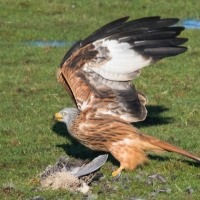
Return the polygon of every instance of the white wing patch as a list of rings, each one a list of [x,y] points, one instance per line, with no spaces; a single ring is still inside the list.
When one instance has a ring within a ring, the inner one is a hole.
[[[108,50],[110,59],[105,62],[102,63],[102,65],[98,65],[86,66],[88,67],[106,79],[120,81],[126,81],[134,79],[134,78],[140,74],[140,69],[146,66],[150,65],[152,58],[146,59],[141,55],[132,49],[130,44],[125,42],[120,43],[119,41],[115,40],[110,40],[102,39],[92,43],[94,44],[98,51],[103,51]],[[99,55],[105,55],[105,53],[100,52]],[[107,58],[100,57],[98,58],[106,60],[105,59]],[[98,48],[101,47],[103,48]]]

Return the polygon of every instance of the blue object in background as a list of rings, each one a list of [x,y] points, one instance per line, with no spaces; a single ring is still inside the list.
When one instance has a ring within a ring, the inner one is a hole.
[[[200,21],[194,20],[186,20],[182,21],[181,25],[185,27],[187,29],[200,29]]]
[[[25,42],[24,44],[29,46],[33,46],[48,47],[46,46],[57,47],[71,46],[75,43],[74,42],[70,42],[54,41],[28,41],[30,42]]]

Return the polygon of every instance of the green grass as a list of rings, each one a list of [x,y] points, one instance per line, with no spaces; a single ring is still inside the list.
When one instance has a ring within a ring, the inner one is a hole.
[[[67,49],[66,47],[37,47],[22,45],[27,41],[47,41],[51,40],[68,41],[75,41],[85,37],[93,31],[108,22],[117,18],[130,15],[132,19],[146,16],[157,15],[164,17],[179,17],[181,20],[191,18],[199,19],[199,1],[169,1],[147,0],[141,1],[137,0],[131,1],[110,0],[106,1],[79,0],[75,1],[57,0],[36,1],[28,0],[1,0],[0,5],[0,61],[1,65],[0,76],[0,171],[0,199],[25,199],[35,196],[42,196],[48,199],[83,199],[81,194],[72,195],[66,191],[31,191],[31,189],[38,186],[39,174],[50,164],[54,164],[58,157],[65,154],[69,154],[71,159],[93,157],[98,154],[83,147],[70,138],[65,137],[66,129],[60,124],[56,124],[52,119],[54,113],[65,107],[73,107],[72,102],[65,91],[56,79],[57,68]],[[200,77],[200,61],[199,30],[187,30],[181,36],[190,38],[186,45],[189,49],[185,54],[164,60],[143,70],[141,76],[134,82],[138,89],[146,93],[149,100],[148,106],[149,114],[147,120],[136,124],[142,131],[177,145],[200,156],[200,138],[199,134],[200,124]],[[105,182],[109,181],[111,172],[117,164],[110,158],[100,171],[106,175],[106,179],[98,186],[94,186],[94,193],[103,192],[98,195],[99,199],[129,199],[134,196],[147,199],[149,194],[157,187],[167,187],[173,190],[168,194],[164,193],[156,195],[156,199],[199,199],[200,195],[199,182],[199,165],[189,159],[173,154],[165,154],[158,157],[152,155],[150,163],[142,167],[142,171],[147,174],[162,173],[169,182],[165,185],[161,185],[157,182],[152,186],[147,186],[141,181],[135,181],[134,177],[138,174],[138,170],[132,172],[124,171],[122,177],[127,175],[132,178],[125,182],[108,182],[113,186],[119,186],[116,191],[105,189]],[[190,185],[194,190],[194,194],[187,194],[185,189]],[[175,180],[171,180],[171,172],[176,176]],[[11,183],[15,184],[14,188],[7,187]],[[130,186],[125,188],[124,184]]]

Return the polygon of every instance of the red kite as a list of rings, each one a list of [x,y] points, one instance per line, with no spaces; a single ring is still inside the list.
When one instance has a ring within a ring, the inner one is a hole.
[[[66,54],[63,59],[60,65],[57,76],[58,80],[65,88],[75,103],[77,108],[68,108],[64,109],[55,115],[57,120],[65,122],[67,125],[69,133],[81,143],[93,150],[109,152],[120,162],[120,168],[111,174],[114,176],[120,175],[122,169],[126,169],[133,170],[137,165],[141,165],[148,160],[145,153],[147,151],[159,153],[166,151],[175,152],[199,161],[199,158],[183,150],[168,143],[142,133],[136,128],[129,123],[145,120],[147,113],[145,106],[148,98],[141,92],[137,91],[132,82],[140,73],[141,69],[166,57],[178,55],[186,51],[188,49],[180,45],[186,42],[187,38],[176,38],[185,28],[178,26],[171,26],[179,21],[174,18],[160,19],[160,17],[149,17],[126,22],[129,17],[125,17],[114,21],[102,27],[83,40],[76,42]]]

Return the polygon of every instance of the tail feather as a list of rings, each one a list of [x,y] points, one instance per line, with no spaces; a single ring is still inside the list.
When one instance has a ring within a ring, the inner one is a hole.
[[[151,145],[147,145],[147,149],[150,151],[155,152],[163,151],[163,150],[180,154],[184,156],[188,157],[197,161],[200,162],[200,158],[178,147],[163,141],[148,135],[140,134],[140,138],[148,144],[152,144]]]

